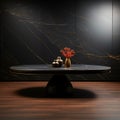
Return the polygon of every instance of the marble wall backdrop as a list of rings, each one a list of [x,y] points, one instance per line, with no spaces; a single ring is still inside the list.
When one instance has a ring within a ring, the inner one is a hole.
[[[103,80],[107,81],[112,80],[116,80],[116,81],[120,79],[120,51],[119,47],[120,42],[119,40],[120,36],[119,31],[120,33],[120,14],[119,16],[120,8],[120,2],[117,0],[83,0],[85,1],[77,0],[39,0],[39,2],[36,0],[23,0],[19,1],[15,0],[11,0],[5,1],[1,2],[0,13],[0,27],[1,31],[0,36],[0,58],[1,62],[0,72],[1,80],[48,80],[52,75],[43,76],[45,75],[35,76],[28,76],[20,75],[22,76],[14,75],[10,74],[9,67],[13,65],[30,64],[50,64],[56,57],[61,55],[60,50],[65,47],[70,47],[76,51],[76,55],[72,59],[72,63],[87,64],[92,64],[107,65],[112,67],[112,71],[110,74],[106,74],[86,75],[69,75],[70,79],[75,80],[81,80],[86,81],[90,80],[95,81]],[[64,57],[61,58],[64,60]]]

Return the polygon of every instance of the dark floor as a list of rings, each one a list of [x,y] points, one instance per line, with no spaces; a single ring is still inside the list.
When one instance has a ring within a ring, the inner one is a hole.
[[[45,89],[44,87],[46,86],[47,82],[0,82],[0,120],[120,120],[120,83],[118,82],[73,82],[74,92],[72,95],[67,98],[53,98],[45,95]]]

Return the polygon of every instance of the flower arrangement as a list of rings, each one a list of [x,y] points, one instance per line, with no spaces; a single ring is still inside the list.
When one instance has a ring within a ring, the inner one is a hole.
[[[69,58],[70,58],[75,55],[75,51],[73,49],[66,47],[64,49],[60,50],[61,53],[64,57]]]

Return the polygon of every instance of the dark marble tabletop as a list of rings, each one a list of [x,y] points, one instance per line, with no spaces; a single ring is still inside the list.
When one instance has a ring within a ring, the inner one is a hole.
[[[52,65],[48,64],[36,64],[34,65],[22,65],[12,66],[10,67],[10,71],[15,73],[18,74],[89,74],[108,72],[111,70],[111,67],[107,66],[95,65],[79,64],[72,64],[72,66],[68,68],[63,67],[65,66],[59,67],[52,67]]]

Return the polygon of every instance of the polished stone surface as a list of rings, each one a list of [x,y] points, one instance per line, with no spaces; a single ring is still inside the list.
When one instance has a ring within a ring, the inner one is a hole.
[[[120,25],[118,21],[120,16],[119,11],[119,4],[118,0],[114,0],[114,3],[110,0],[66,0],[62,1],[62,0],[52,2],[47,0],[42,0],[34,2],[33,0],[26,2],[22,0],[18,2],[9,2],[9,0],[1,0],[0,5],[2,6],[2,10],[0,12],[1,29],[0,40],[0,58],[1,62],[0,71],[0,81],[11,80],[23,80],[32,79],[37,80],[37,77],[31,78],[31,76],[21,76],[19,79],[17,76],[9,74],[8,68],[12,65],[23,64],[45,64],[50,63],[60,54],[60,50],[66,47],[70,47],[75,50],[76,54],[72,60],[72,63],[80,64],[82,63],[107,65],[112,67],[112,74],[106,75],[103,74],[99,75],[95,75],[91,78],[86,75],[74,77],[74,76],[70,78],[74,79],[89,80],[101,81],[116,80],[120,81],[120,48],[119,50],[120,40],[119,41],[120,36],[119,31]],[[112,26],[112,16],[111,12],[113,12],[114,21]],[[41,77],[41,80],[45,79],[49,79],[46,74],[46,78]],[[118,9],[112,9],[112,5],[114,8],[118,7]],[[1,1],[4,1],[4,4],[1,4]],[[104,4],[108,7],[101,7],[105,5]]]
[[[28,74],[31,73],[35,74],[48,73],[61,74],[59,73],[64,74],[70,74],[68,73],[72,74],[85,73],[89,74],[90,73],[99,73],[103,72],[110,71],[111,67],[105,66],[95,65],[79,64],[72,64],[72,66],[68,68],[63,67],[65,66],[61,67],[52,67],[52,65],[48,64],[49,65],[45,64],[40,64],[36,65],[25,65],[11,66],[10,69],[12,72],[19,73],[24,73]]]

